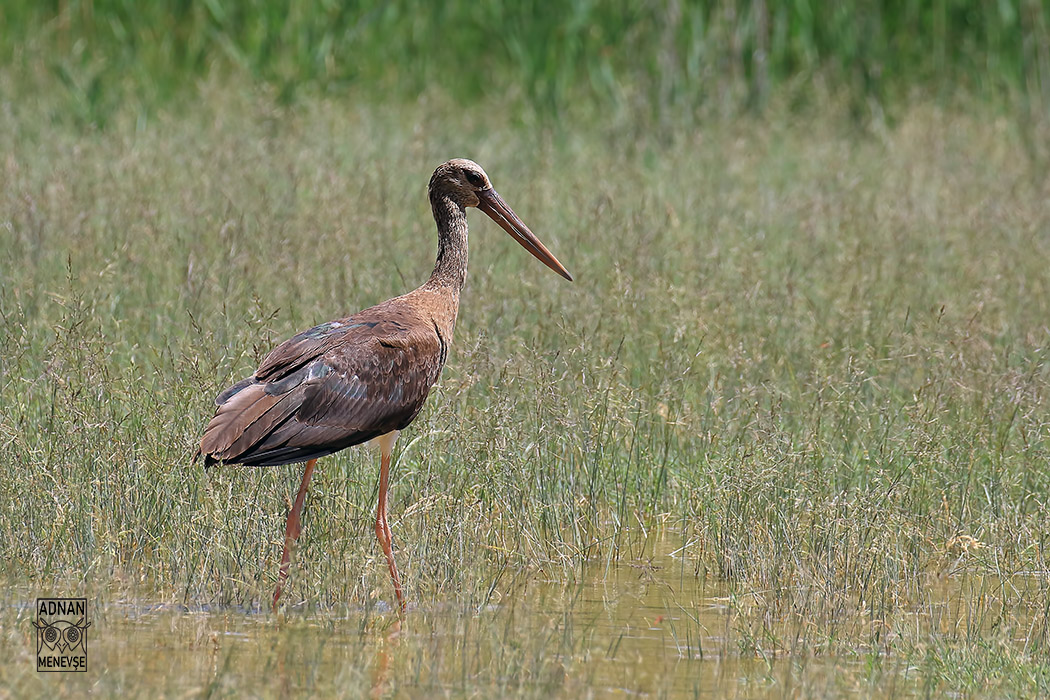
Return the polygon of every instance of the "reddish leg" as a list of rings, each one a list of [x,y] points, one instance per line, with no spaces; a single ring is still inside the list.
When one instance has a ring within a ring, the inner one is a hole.
[[[285,539],[280,568],[278,582],[273,599],[273,610],[277,612],[279,599],[288,574],[292,549],[301,532],[301,522],[300,517],[308,487],[317,459],[307,461],[302,481],[293,506],[287,518]]]
[[[399,608],[399,616],[403,616],[405,609],[405,604],[400,577],[396,565],[392,545],[392,536],[387,520],[387,498],[389,479],[389,471],[393,444],[398,433],[394,432],[378,439],[381,450],[381,466],[378,502],[375,527],[375,532],[386,557]]]

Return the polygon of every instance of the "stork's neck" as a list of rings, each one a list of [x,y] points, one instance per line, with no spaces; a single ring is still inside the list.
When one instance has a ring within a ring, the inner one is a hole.
[[[431,191],[430,196],[433,213],[438,231],[438,251],[435,266],[430,278],[425,286],[433,288],[440,287],[451,288],[457,295],[465,283],[468,252],[467,236],[468,229],[465,209],[447,196]]]

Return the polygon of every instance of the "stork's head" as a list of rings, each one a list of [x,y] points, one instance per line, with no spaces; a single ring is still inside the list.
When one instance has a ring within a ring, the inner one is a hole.
[[[495,221],[509,234],[538,259],[567,280],[572,281],[572,277],[565,268],[531,231],[492,187],[488,176],[480,165],[468,159],[457,158],[446,162],[436,168],[430,182],[429,189],[432,200],[435,196],[448,198],[463,208],[477,207]]]

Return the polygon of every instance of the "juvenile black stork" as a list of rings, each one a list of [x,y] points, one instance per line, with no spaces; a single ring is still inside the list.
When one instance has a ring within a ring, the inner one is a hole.
[[[301,485],[287,519],[284,546],[273,603],[275,612],[287,576],[292,549],[301,532],[300,514],[317,459],[368,440],[378,443],[381,457],[375,532],[386,557],[400,613],[404,613],[405,603],[387,518],[387,495],[392,448],[399,433],[414,420],[443,369],[458,312],[460,291],[465,281],[467,261],[467,207],[479,207],[536,258],[571,282],[572,276],[495,191],[482,167],[468,159],[453,159],[437,167],[429,183],[429,197],[438,231],[438,254],[430,280],[413,291],[341,319],[318,325],[289,339],[270,352],[253,375],[228,388],[216,397],[217,411],[205,429],[197,455],[209,466],[218,463],[258,466],[306,463]]]

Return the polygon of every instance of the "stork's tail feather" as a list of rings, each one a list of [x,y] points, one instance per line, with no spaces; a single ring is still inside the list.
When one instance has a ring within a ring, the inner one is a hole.
[[[203,457],[206,468],[218,462],[235,463],[279,424],[290,416],[298,406],[297,395],[301,393],[296,391],[276,395],[268,393],[265,385],[249,378],[236,384],[220,394],[216,401],[218,407],[215,415],[206,428],[195,457]]]

